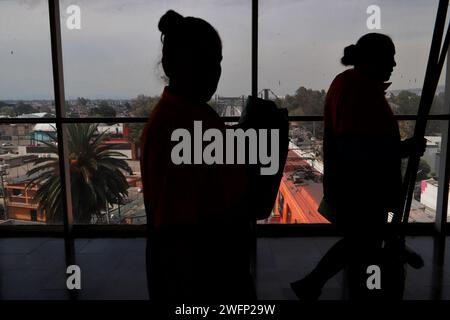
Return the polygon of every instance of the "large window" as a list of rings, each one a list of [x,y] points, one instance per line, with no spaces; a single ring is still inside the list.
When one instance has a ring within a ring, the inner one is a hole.
[[[38,177],[49,174],[50,164],[58,161],[58,154],[54,152],[52,159],[50,150],[52,146],[46,145],[51,135],[56,133],[53,121],[47,118],[55,118],[50,33],[48,4],[44,1],[0,1],[0,71],[0,187],[0,225],[28,225],[61,224],[63,220],[51,220],[41,205],[46,197],[45,188],[50,188]],[[21,122],[26,117],[29,121]],[[10,123],[14,119],[18,123]]]
[[[327,90],[334,77],[345,69],[340,63],[344,48],[355,43],[360,36],[369,32],[380,32],[390,35],[396,46],[396,59],[397,65],[391,77],[392,84],[390,90],[395,94],[403,90],[409,90],[419,94],[423,83],[428,55],[431,42],[438,1],[416,1],[413,6],[409,0],[391,1],[362,1],[358,0],[344,1],[325,0],[321,1],[291,1],[261,0],[259,19],[259,89],[268,88],[281,97],[294,95],[303,88],[320,91]],[[322,115],[321,108],[317,106],[304,106],[298,105],[292,114],[303,115]],[[379,9],[380,29],[369,30],[367,24],[371,25],[370,14],[366,13],[373,5]],[[406,112],[410,114],[417,114],[417,106],[411,105]],[[397,109],[398,113],[404,113],[405,109]]]
[[[223,41],[223,71],[217,92],[210,103],[220,115],[234,122],[239,117],[247,95],[255,93],[288,109],[290,113],[290,149],[280,188],[279,205],[289,208],[279,220],[281,213],[275,212],[265,223],[329,224],[317,211],[322,195],[323,158],[322,153],[323,129],[323,108],[326,91],[334,77],[345,69],[339,62],[345,46],[353,43],[364,33],[375,31],[389,34],[396,43],[396,66],[387,98],[400,123],[403,138],[411,136],[421,94],[438,1],[340,1],[277,1],[269,0],[205,1],[151,1],[123,0],[75,1],[59,0],[61,51],[57,47],[58,31],[51,43],[48,1],[0,1],[0,70],[0,152],[2,177],[0,219],[3,224],[50,224],[141,225],[146,223],[139,163],[140,155],[139,140],[145,120],[158,99],[166,83],[160,63],[161,41],[157,26],[159,18],[169,9],[178,10],[181,14],[202,17],[216,27]],[[445,104],[445,71],[440,80],[432,111],[435,116],[427,128],[427,150],[421,161],[409,222],[435,222],[439,200],[438,181],[449,111]],[[92,158],[98,145],[112,151],[103,171],[94,166],[84,151],[90,148]],[[381,14],[381,30],[367,30],[368,6],[377,6]],[[65,101],[55,101],[53,82],[63,84],[57,88]],[[66,170],[65,185],[60,184],[61,164]],[[252,10],[258,10],[257,33],[252,15]],[[58,56],[63,68],[52,74]],[[68,213],[61,209],[68,198]],[[33,177],[38,183],[25,187]],[[39,206],[37,200],[46,201],[44,206]],[[91,173],[91,179],[86,180],[86,171]],[[46,187],[48,196],[41,197]],[[102,136],[94,142],[91,138]]]
[[[54,116],[52,69],[48,5],[43,1],[0,1],[0,45],[1,49],[0,54],[0,117],[49,117]]]
[[[250,95],[251,76],[251,1],[211,1],[205,0],[177,1],[97,0],[99,1],[62,0],[60,7],[62,21],[66,22],[72,15],[71,6],[75,5],[80,8],[80,28],[70,28],[62,23],[62,36],[64,67],[65,91],[69,106],[67,117],[100,117],[104,116],[133,117],[146,117],[167,83],[161,64],[161,34],[158,29],[158,23],[161,16],[171,8],[186,16],[203,17],[219,31],[223,44],[222,76],[216,93],[216,97],[240,97]]]
[[[60,183],[57,171],[59,163],[57,147],[55,142],[56,130],[54,123],[18,123],[14,124],[0,124],[0,157],[1,193],[2,201],[0,205],[0,222],[5,225],[44,224],[63,224],[63,213],[60,203],[62,195],[60,191]]]
[[[250,95],[251,77],[251,3],[247,1],[239,1],[225,4],[221,1],[108,1],[60,1],[60,12],[63,22],[72,17],[74,5],[80,7],[80,24],[78,29],[62,24],[62,38],[66,103],[65,116],[73,118],[101,117],[146,118],[159,99],[165,85],[167,84],[161,64],[161,35],[157,27],[160,18],[168,9],[174,9],[186,16],[198,16],[206,19],[219,31],[223,44],[222,76],[216,93],[211,102],[219,114],[226,116],[239,115],[244,97]],[[86,216],[81,215],[88,208],[92,208],[93,204],[85,200],[99,201],[89,197],[91,191],[81,196],[88,186],[84,183],[71,182],[74,222],[81,224],[144,224],[146,221],[139,162],[140,156],[139,138],[142,133],[143,123],[109,123],[91,124],[97,127],[96,133],[106,132],[103,143],[111,146],[111,150],[122,153],[122,160],[129,166],[130,171],[119,168],[118,175],[122,177],[123,186],[117,181],[108,181],[113,186],[120,186],[113,199],[107,199],[107,192],[96,209]],[[69,129],[68,140],[75,140]],[[94,181],[94,183],[102,184],[103,180]],[[235,23],[228,23],[231,17]],[[70,179],[77,179],[72,173]]]
[[[292,120],[290,124],[290,149],[280,189],[291,196],[287,200],[291,208],[293,218],[299,223],[328,223],[317,210],[322,198],[322,187],[323,161],[322,157],[323,123],[314,120],[323,115],[326,92],[334,77],[346,68],[340,62],[345,47],[356,42],[361,35],[370,32],[386,33],[392,38],[396,46],[396,67],[390,79],[392,83],[387,92],[386,97],[393,111],[400,119],[405,115],[417,115],[432,36],[438,1],[420,1],[412,5],[410,1],[336,1],[330,0],[318,1],[286,1],[260,0],[259,4],[258,73],[259,96],[273,100],[281,107],[287,108]],[[445,130],[446,121],[429,121],[427,131],[427,151],[421,160],[409,222],[434,222],[436,214],[438,170],[441,153],[442,134]],[[431,113],[442,115],[450,113],[444,103],[445,95],[445,72],[442,72]],[[414,120],[400,121],[402,139],[411,137],[414,129]],[[369,30],[367,26],[374,22],[369,18],[374,12],[373,6],[379,13],[380,29]],[[358,188],[359,172],[349,172],[348,178],[355,181],[354,187]],[[278,219],[275,212],[271,223],[285,223],[286,220]]]

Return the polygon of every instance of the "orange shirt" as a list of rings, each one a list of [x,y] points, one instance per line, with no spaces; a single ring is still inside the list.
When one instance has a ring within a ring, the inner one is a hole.
[[[166,86],[160,100],[151,113],[141,136],[141,172],[147,216],[151,215],[154,227],[184,225],[201,225],[208,223],[230,224],[243,217],[244,203],[248,182],[246,171],[242,166],[226,165],[185,164],[177,165],[173,164],[171,158],[172,148],[179,142],[171,142],[171,136],[173,131],[179,128],[186,128],[194,138],[193,129],[195,120],[202,120],[203,131],[212,128],[216,128],[225,132],[225,125],[216,112],[207,104],[194,104],[182,98],[171,93]]]

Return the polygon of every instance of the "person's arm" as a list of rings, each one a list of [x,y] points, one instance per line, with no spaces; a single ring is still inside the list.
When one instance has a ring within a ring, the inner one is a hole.
[[[283,173],[288,151],[289,139],[289,131],[288,114],[286,109],[278,109],[274,102],[257,98],[250,96],[237,127],[244,129],[252,129],[256,130],[261,129],[269,130],[267,138],[273,142],[270,134],[272,129],[277,129],[278,133],[277,148],[271,147],[270,155],[273,161],[277,161],[277,168],[272,172],[267,172],[267,169],[261,164],[246,166],[249,180],[249,189],[246,196],[246,206],[252,218],[259,220],[268,218],[272,211],[279,188]],[[273,166],[274,162],[269,165]]]
[[[402,158],[411,157],[409,156],[416,155],[423,156],[424,152],[425,152],[427,140],[425,138],[419,139],[417,139],[413,137],[402,141],[400,145],[400,153]]]

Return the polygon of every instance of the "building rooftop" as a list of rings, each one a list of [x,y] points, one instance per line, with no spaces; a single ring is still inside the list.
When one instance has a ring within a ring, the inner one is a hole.
[[[37,172],[29,176],[27,175],[26,174],[21,176],[9,179],[8,184],[8,185],[15,184],[19,184],[26,183],[33,179],[38,177],[41,173],[42,172]],[[52,170],[51,168],[50,170]]]
[[[54,123],[39,123],[34,126],[33,131],[50,132],[56,132],[56,124]]]
[[[289,205],[292,211],[298,214],[300,223],[330,223],[317,210],[323,196],[322,179],[322,174],[312,167],[295,152],[291,150],[289,150],[283,177],[281,182],[289,192],[293,201],[289,201]]]
[[[55,115],[51,113],[47,112],[40,112],[40,113],[22,114],[16,117],[19,118],[38,118],[51,117],[55,117]]]
[[[441,136],[425,136],[425,138],[427,141],[427,147],[432,146],[440,146],[442,138]]]

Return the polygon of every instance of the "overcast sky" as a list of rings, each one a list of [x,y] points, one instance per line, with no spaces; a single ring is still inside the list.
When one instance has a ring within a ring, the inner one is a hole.
[[[132,98],[139,94],[157,95],[161,93],[165,83],[161,79],[162,71],[159,65],[161,46],[157,23],[162,14],[169,9],[173,9],[184,15],[202,17],[216,27],[223,40],[223,72],[217,93],[226,96],[237,96],[250,93],[251,65],[251,0],[169,0],[61,0],[62,30],[66,97],[111,98]],[[301,86],[316,89],[327,89],[334,76],[345,68],[338,63],[344,47],[355,42],[362,35],[370,31],[366,28],[367,6],[375,4],[381,8],[381,32],[392,36],[397,48],[397,66],[392,77],[392,89],[401,89],[422,87],[438,0],[269,0],[260,0],[259,55],[259,88],[269,88],[279,95],[291,94]],[[53,98],[48,11],[46,0],[0,0],[0,99],[30,99]],[[81,30],[70,30],[66,28],[67,8],[71,3],[81,7]]]

